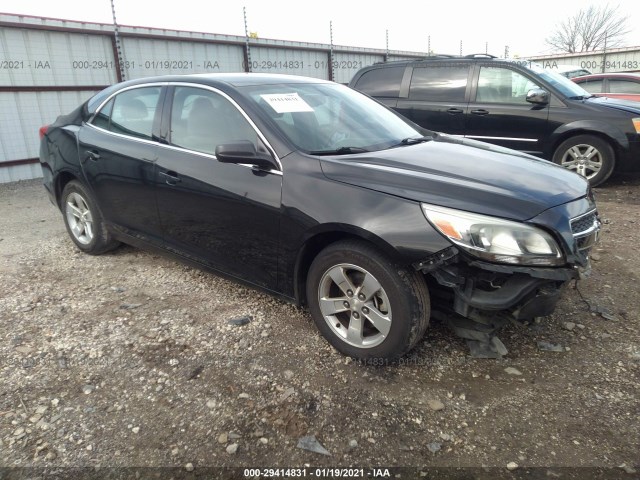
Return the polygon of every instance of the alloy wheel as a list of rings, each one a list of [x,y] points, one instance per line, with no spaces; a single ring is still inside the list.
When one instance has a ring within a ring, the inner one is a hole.
[[[65,209],[67,221],[74,238],[83,245],[88,245],[93,239],[94,235],[92,214],[85,199],[79,193],[73,192],[67,196]]]
[[[368,271],[358,266],[350,264],[339,264],[328,269],[321,278],[318,290],[319,306],[324,319],[334,333],[345,342],[353,346],[361,348],[372,348],[383,342],[390,331],[392,319],[392,312],[388,296],[379,281]]]

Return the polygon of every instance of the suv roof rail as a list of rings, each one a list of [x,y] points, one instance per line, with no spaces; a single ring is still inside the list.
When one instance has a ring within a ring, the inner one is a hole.
[[[374,65],[391,64],[398,63],[417,62],[434,59],[441,59],[462,58],[456,55],[442,54],[433,54],[427,56],[408,59],[397,60],[385,61],[379,61],[374,63]]]
[[[456,56],[455,55],[445,54],[432,54],[434,55],[429,55],[423,58],[425,59],[429,59],[446,58],[456,58]]]
[[[465,55],[464,58],[471,58],[469,59],[478,58],[498,58],[495,56],[490,54],[482,53],[477,53],[473,54]]]

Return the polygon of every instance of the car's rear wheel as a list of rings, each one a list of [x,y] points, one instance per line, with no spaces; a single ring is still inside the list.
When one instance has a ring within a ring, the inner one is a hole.
[[[430,313],[430,302],[426,284],[418,273],[395,264],[379,251],[366,243],[357,241],[344,241],[330,245],[315,258],[308,273],[306,294],[311,314],[317,327],[326,339],[343,354],[363,360],[393,360],[408,352],[422,337],[427,327]]]
[[[585,177],[593,187],[601,184],[607,180],[613,171],[615,163],[615,155],[613,149],[609,143],[598,137],[591,135],[577,135],[562,142],[556,150],[553,157],[554,162]]]
[[[65,225],[70,236],[79,249],[89,254],[97,255],[113,249],[119,245],[118,241],[114,240],[105,225],[101,214],[92,197],[84,185],[74,179],[66,185],[62,194],[62,208]]]

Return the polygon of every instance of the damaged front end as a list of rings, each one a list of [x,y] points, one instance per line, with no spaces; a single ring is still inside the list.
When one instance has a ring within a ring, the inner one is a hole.
[[[444,322],[469,343],[473,357],[498,358],[508,351],[494,333],[509,322],[524,322],[552,314],[569,281],[587,276],[590,270],[589,252],[598,239],[600,224],[594,202],[590,199],[584,198],[548,210],[527,222],[516,222],[442,208],[423,205],[426,217],[453,245],[414,265],[416,269],[424,273],[432,293],[434,308],[432,316]]]

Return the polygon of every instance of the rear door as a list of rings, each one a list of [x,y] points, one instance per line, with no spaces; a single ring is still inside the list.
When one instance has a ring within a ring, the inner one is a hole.
[[[510,66],[479,63],[475,67],[477,80],[472,91],[469,105],[465,136],[487,142],[537,155],[543,155],[545,138],[549,135],[548,128],[549,105],[540,106],[526,102],[526,95],[529,90],[542,87],[533,78]]]
[[[450,134],[463,135],[465,131],[465,117],[468,101],[468,86],[471,73],[470,62],[457,62],[444,60],[417,64],[413,68],[408,89],[408,98],[399,98],[396,110],[424,128]]]
[[[169,131],[165,144],[159,147],[156,173],[158,208],[166,245],[172,251],[228,274],[251,282],[268,289],[276,289],[278,245],[282,180],[282,171],[253,168],[249,165],[221,163],[216,159],[215,150],[217,145],[245,140],[254,143],[257,151],[273,155],[262,136],[234,102],[225,94],[217,90],[203,87],[181,85],[169,88],[166,109],[162,131]]]
[[[79,151],[83,171],[105,219],[117,229],[133,236],[142,236],[155,243],[162,243],[162,235],[157,212],[155,193],[155,174],[157,155],[157,142],[153,139],[160,125],[163,85],[156,84],[129,88],[117,94],[101,108],[90,122],[81,127],[79,135]]]

